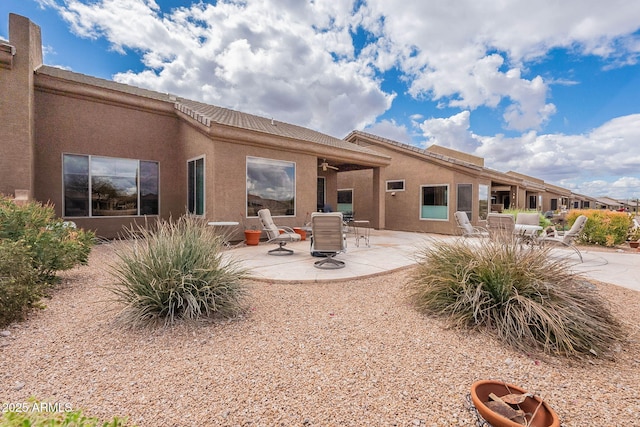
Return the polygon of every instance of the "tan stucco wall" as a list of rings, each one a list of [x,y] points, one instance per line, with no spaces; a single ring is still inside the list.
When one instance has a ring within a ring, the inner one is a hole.
[[[97,100],[84,99],[40,91],[36,91],[36,149],[35,161],[36,169],[34,197],[39,201],[49,201],[55,205],[57,215],[62,216],[63,197],[62,154],[80,154],[158,161],[160,168],[160,213],[162,217],[177,216],[184,212],[183,189],[186,178],[182,179],[183,171],[177,135],[178,118],[170,116],[104,103]],[[122,231],[122,227],[131,223],[135,217],[115,218],[70,218],[82,227],[94,230],[100,235],[110,237]]]
[[[205,156],[205,210],[207,219],[211,221],[238,221],[249,227],[261,228],[258,217],[246,217],[246,160],[247,156],[294,162],[296,167],[296,215],[292,217],[274,217],[277,225],[292,227],[302,226],[308,214],[316,210],[316,192],[317,160],[315,156],[289,152],[268,148],[215,139],[211,140],[208,136],[185,123],[181,127],[180,136],[181,144],[184,148],[182,158],[186,174],[186,160]],[[242,240],[241,226],[232,238]],[[186,175],[183,180],[185,197],[184,201],[186,205]],[[216,135],[215,125],[210,133]]]

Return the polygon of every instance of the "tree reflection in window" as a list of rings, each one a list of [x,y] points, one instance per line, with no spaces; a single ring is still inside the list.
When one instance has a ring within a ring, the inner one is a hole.
[[[157,215],[159,210],[159,166],[158,162],[93,156],[64,154],[63,159],[64,191],[64,216],[119,216],[142,215]]]
[[[247,157],[247,173],[246,177],[247,199],[247,217],[257,216],[257,211],[264,208],[268,208],[273,216],[295,216],[295,163],[293,162],[253,157]]]
[[[137,182],[138,164],[137,160],[111,158],[92,157],[91,163],[92,203],[92,212],[94,216],[117,215],[137,215],[138,201],[137,195],[138,191]]]

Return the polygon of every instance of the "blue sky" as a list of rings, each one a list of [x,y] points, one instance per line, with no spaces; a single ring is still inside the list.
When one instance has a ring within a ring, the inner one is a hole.
[[[409,2],[405,0],[262,0],[194,2],[187,0],[1,0],[0,5],[0,38],[8,38],[8,12],[22,14],[41,26],[46,64],[309,127],[342,138],[355,128],[421,147],[437,144],[483,157],[488,167],[504,172],[514,170],[587,195],[630,199],[640,197],[640,2],[621,0],[509,1],[474,0]]]

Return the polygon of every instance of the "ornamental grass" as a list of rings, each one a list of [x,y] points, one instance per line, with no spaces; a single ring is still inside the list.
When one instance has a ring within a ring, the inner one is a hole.
[[[461,239],[453,242],[436,242],[420,251],[420,260],[416,271],[408,284],[409,293],[416,308],[422,312],[443,317],[453,326],[481,330],[494,336],[509,346],[524,352],[541,351],[546,354],[580,358],[584,356],[610,358],[612,345],[625,338],[621,324],[615,319],[594,285],[572,270],[568,259],[554,256],[549,248],[531,247],[515,241],[497,242],[486,239],[480,242]]]
[[[127,231],[124,238],[116,242],[117,261],[108,267],[116,282],[109,286],[117,301],[125,305],[118,318],[126,325],[132,327],[161,325],[170,326],[179,321],[193,321],[216,317],[231,317],[243,312],[243,302],[246,295],[245,281],[248,272],[235,260],[224,256],[224,236],[218,234],[202,220],[184,216],[177,220],[159,221],[154,229],[140,226]]]

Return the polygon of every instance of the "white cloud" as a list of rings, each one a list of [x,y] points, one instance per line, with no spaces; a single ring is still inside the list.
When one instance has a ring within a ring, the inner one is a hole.
[[[216,5],[197,3],[188,8],[161,10],[153,0],[102,0],[95,2],[70,0],[58,8],[61,14],[71,25],[73,31],[82,37],[106,37],[114,50],[122,53],[133,50],[142,54],[142,60],[147,69],[140,72],[129,71],[116,74],[113,80],[160,91],[310,127],[337,136],[343,136],[352,130],[374,122],[377,117],[390,107],[395,94],[383,92],[371,66],[355,60],[350,32],[351,2],[330,0],[311,3],[287,0],[232,2],[219,1]]]
[[[372,134],[395,141],[407,144],[411,144],[412,138],[406,126],[398,124],[395,120],[382,120],[366,128],[365,131]]]
[[[469,131],[470,125],[469,119],[470,115],[469,111],[464,111],[448,118],[432,118],[425,120],[418,125],[427,141],[427,146],[434,144],[465,152],[472,153],[478,148],[479,142],[475,135]]]
[[[453,107],[473,109],[481,105],[495,107],[503,100],[508,104],[504,113],[505,127],[513,130],[540,129],[555,111],[555,107],[546,101],[549,96],[549,85],[539,76],[525,76],[522,69],[528,61],[542,59],[552,48],[566,48],[581,54],[608,57],[620,56],[627,63],[634,63],[639,51],[638,38],[628,36],[637,30],[640,13],[640,2],[590,0],[483,2],[473,0],[448,2],[412,2],[409,8],[404,0],[369,0],[366,24],[372,23],[372,31],[382,32],[386,44],[376,47],[386,53],[384,62],[379,61],[380,55],[372,55],[372,63],[388,66],[396,65],[408,75],[411,81],[409,93],[416,97],[426,97]],[[382,30],[379,23],[383,17]]]

